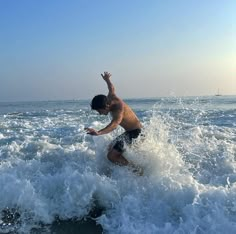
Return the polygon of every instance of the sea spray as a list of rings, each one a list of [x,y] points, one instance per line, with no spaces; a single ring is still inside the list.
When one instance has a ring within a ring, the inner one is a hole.
[[[53,230],[54,224],[57,220],[68,221],[72,227],[75,221],[90,216],[92,211],[96,209],[101,209],[100,214],[95,218],[97,223],[101,224],[105,233],[236,233],[236,192],[235,177],[236,137],[235,124],[236,112],[235,105],[236,101],[235,97],[201,97],[197,98],[137,99],[127,101],[135,110],[144,125],[144,138],[140,137],[124,153],[126,158],[144,168],[144,176],[138,176],[126,167],[119,167],[108,161],[106,155],[109,144],[115,137],[124,131],[120,128],[108,135],[96,137],[86,135],[83,129],[90,126],[99,129],[105,126],[111,120],[97,115],[89,109],[89,102],[84,101],[19,103],[12,105],[2,105],[0,119],[0,187],[1,233],[15,231],[19,233],[30,233],[30,230],[41,230],[42,226],[47,227],[43,229],[44,233],[49,233]]]

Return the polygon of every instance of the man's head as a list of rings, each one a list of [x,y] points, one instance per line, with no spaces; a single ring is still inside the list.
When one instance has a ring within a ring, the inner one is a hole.
[[[101,95],[97,95],[92,99],[91,106],[92,109],[97,111],[100,115],[107,115],[109,112],[109,106],[107,98],[105,95],[99,94]]]

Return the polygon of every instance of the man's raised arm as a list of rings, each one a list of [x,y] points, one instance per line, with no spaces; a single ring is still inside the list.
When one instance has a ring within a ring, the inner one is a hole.
[[[112,73],[104,72],[104,74],[101,74],[101,75],[107,84],[108,88],[109,91],[108,96],[114,95],[115,94],[115,90],[114,86],[111,82],[110,80],[111,74]]]

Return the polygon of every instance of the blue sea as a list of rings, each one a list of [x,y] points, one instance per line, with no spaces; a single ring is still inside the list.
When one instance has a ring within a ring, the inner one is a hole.
[[[85,133],[84,128],[91,127],[98,129],[105,127],[111,120],[109,116],[100,116],[95,112],[90,110],[90,100],[0,103],[0,233],[97,233],[120,234],[157,234],[161,233],[172,234],[236,233],[236,96],[210,96],[208,97],[176,97],[137,99],[129,99],[125,100],[134,110],[142,122],[145,134],[145,140],[137,139],[132,146],[127,148],[124,154],[126,158],[144,169],[144,176],[138,176],[126,167],[119,167],[109,162],[106,157],[107,148],[110,142],[123,131],[120,127],[108,135],[90,136]]]

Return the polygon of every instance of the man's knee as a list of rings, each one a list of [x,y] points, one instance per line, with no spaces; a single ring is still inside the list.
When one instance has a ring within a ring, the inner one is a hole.
[[[122,153],[114,149],[108,153],[107,156],[107,157],[111,162],[121,166],[125,166],[129,164],[129,163],[122,155]]]
[[[121,153],[117,152],[116,151],[111,149],[108,153],[107,156],[107,157],[110,161],[114,163],[115,161],[116,163],[118,159],[120,155],[120,154]]]
[[[107,150],[108,148],[108,153],[110,153],[111,152],[113,148],[113,144],[111,143],[109,144]]]
[[[109,149],[109,151],[107,155],[108,160],[112,162],[114,162],[115,159],[111,149]]]

